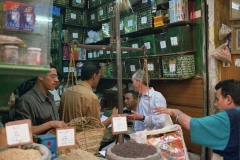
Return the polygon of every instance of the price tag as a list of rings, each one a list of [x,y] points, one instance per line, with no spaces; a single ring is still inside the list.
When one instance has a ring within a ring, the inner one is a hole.
[[[148,71],[154,71],[154,65],[152,64],[148,64]]]
[[[178,46],[178,38],[176,37],[170,37],[171,41],[171,46]]]
[[[103,14],[103,10],[100,10],[99,13],[100,16],[104,15]]]
[[[166,47],[166,41],[160,41],[160,45],[161,49],[165,49]]]
[[[73,33],[72,37],[73,35],[73,38],[78,38],[78,33]]]
[[[74,127],[69,127],[67,128],[57,128],[56,131],[57,146],[58,150],[63,150],[73,148],[77,147],[76,146],[76,128]]]
[[[169,64],[169,70],[172,74],[172,72],[176,72],[176,65],[174,64]]]
[[[77,3],[81,3],[81,0],[76,0]]]
[[[142,3],[147,3],[149,1],[147,0],[142,0]]]
[[[10,122],[6,123],[6,132],[7,142],[8,146],[18,146],[26,144],[30,144],[33,143],[32,134],[30,126],[31,126],[31,121],[28,119],[24,119],[26,120],[22,120]]]
[[[138,44],[132,44],[132,48],[138,48]]]
[[[136,70],[135,65],[130,65],[130,70],[131,72],[135,72]]]
[[[151,47],[150,42],[145,42],[144,45],[145,45],[147,49],[151,49]]]
[[[134,26],[133,25],[133,21],[132,20],[128,20],[128,27]]]
[[[72,13],[71,12],[71,17],[72,19],[76,19],[76,14]]]
[[[95,18],[95,14],[91,14],[91,20],[94,20]]]
[[[143,17],[141,17],[141,24],[146,24],[147,22],[147,17],[145,16]]]
[[[113,135],[122,133],[126,133],[128,131],[127,124],[127,120],[125,115],[120,116],[119,114],[119,117],[112,117],[112,133]]]
[[[93,56],[92,52],[89,52],[88,54],[88,58],[92,58]]]

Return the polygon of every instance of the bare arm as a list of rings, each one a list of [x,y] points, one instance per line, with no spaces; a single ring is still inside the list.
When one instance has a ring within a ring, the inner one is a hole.
[[[107,127],[111,124],[111,120],[113,115],[116,116],[118,114],[118,110],[115,106],[112,110],[112,115],[107,119],[103,122],[101,123],[106,127]]]
[[[60,128],[67,127],[67,125],[62,121],[51,121],[44,123],[38,126],[32,126],[32,133],[35,134],[41,134],[52,128]]]
[[[190,121],[192,117],[191,117],[177,109],[165,108],[161,107],[157,107],[156,106],[155,111],[157,114],[161,114],[163,113],[168,114],[173,117],[176,118],[180,125],[184,128],[188,130],[190,130]]]

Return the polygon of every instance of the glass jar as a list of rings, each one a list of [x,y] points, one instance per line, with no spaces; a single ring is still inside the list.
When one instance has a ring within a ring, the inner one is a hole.
[[[2,59],[1,61],[3,62],[16,64],[18,63],[18,59],[19,53],[18,48],[17,46],[9,45],[5,45],[3,48]]]
[[[39,48],[34,48],[32,47],[27,49],[27,53],[28,57],[27,58],[28,60],[28,64],[31,65],[41,65],[42,61],[41,49]]]

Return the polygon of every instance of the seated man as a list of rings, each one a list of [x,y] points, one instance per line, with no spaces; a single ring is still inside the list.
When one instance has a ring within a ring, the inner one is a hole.
[[[125,93],[125,98],[124,102],[126,107],[123,109],[123,113],[131,113],[131,110],[136,111],[137,107],[138,99],[138,93],[132,90],[128,91]]]
[[[43,134],[47,132],[49,130],[53,128],[59,128],[68,126],[64,123],[65,122],[59,120],[59,116],[57,108],[53,98],[53,95],[47,90],[54,90],[59,81],[58,78],[56,67],[51,64],[50,65],[50,71],[46,75],[38,76],[35,83],[34,87],[29,91],[20,97],[18,101],[15,106],[15,120],[30,119],[32,124],[32,133],[35,134]]]

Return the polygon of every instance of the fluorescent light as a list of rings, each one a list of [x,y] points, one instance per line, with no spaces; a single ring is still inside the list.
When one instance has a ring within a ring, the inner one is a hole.
[[[47,18],[45,17],[36,17],[36,21],[50,22],[52,22],[52,19],[48,19],[48,16]]]
[[[232,2],[232,8],[236,10],[240,10],[239,9],[240,4],[235,2]]]

